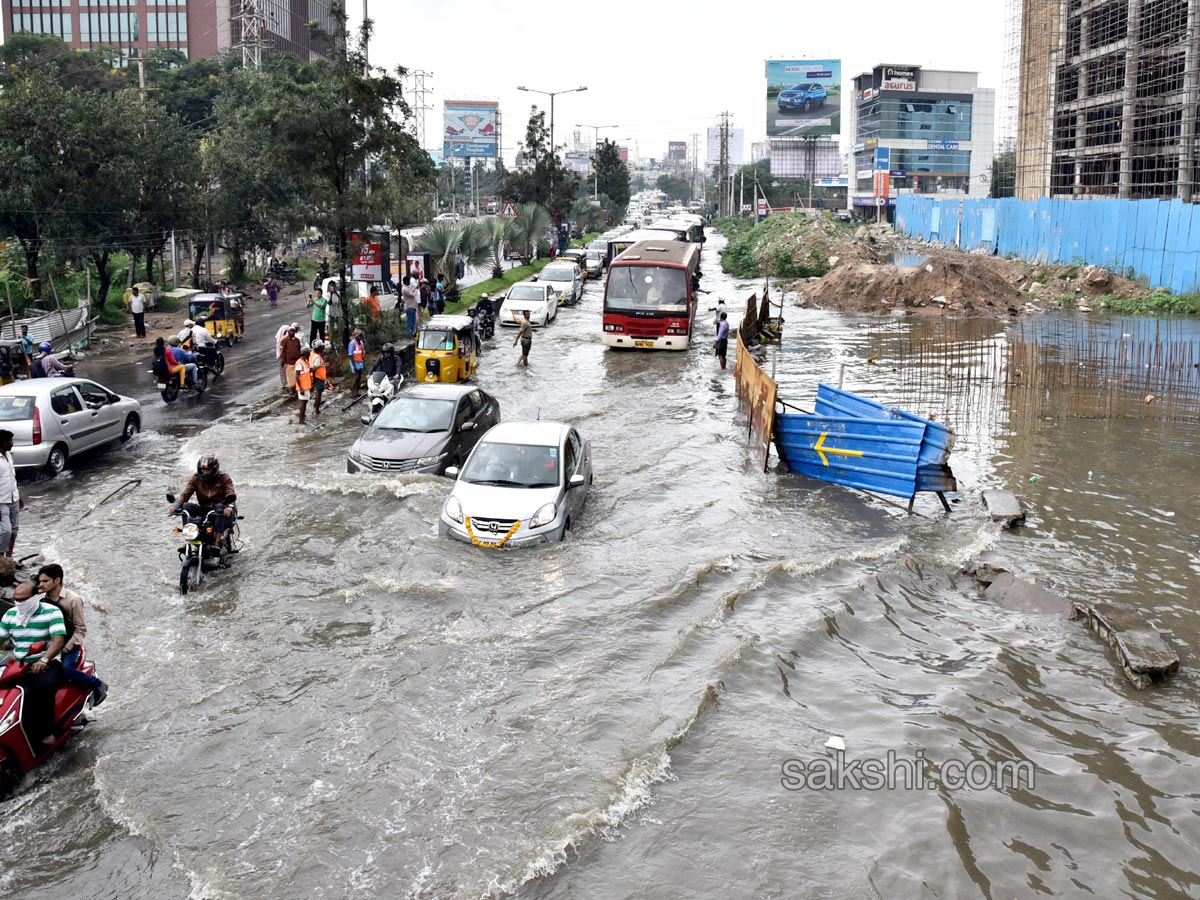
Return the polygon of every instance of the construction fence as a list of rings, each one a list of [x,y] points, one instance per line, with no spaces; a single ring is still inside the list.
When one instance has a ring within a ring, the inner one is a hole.
[[[896,201],[896,231],[927,241],[936,241],[968,251],[979,249],[1036,263],[1092,264],[1176,293],[1200,292],[1200,206],[1176,200],[1138,200],[1116,199],[1072,200],[1043,198],[1032,202],[1012,198],[977,200],[943,200],[903,194]]]

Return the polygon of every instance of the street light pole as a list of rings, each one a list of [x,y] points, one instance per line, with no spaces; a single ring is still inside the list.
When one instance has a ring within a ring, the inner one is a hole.
[[[550,97],[550,111],[551,115],[550,132],[550,153],[553,155],[555,151],[554,132],[554,123],[555,119],[554,104],[554,100],[557,95],[562,94],[576,92],[581,92],[589,89],[585,86],[570,89],[550,92],[542,90],[529,88],[525,86],[518,86],[518,90],[526,92],[532,92],[542,94]]]
[[[619,128],[619,125],[595,125],[584,123],[577,123],[576,127],[589,127],[594,130],[593,155],[594,191],[593,199],[598,201],[598,170],[596,165],[599,144],[598,135],[599,131],[605,129],[612,129]]]

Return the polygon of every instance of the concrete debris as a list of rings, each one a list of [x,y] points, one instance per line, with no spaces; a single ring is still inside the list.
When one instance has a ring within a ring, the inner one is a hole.
[[[1003,527],[1008,528],[1025,522],[1026,514],[1016,496],[1011,492],[1004,490],[984,490],[982,494],[982,501],[992,520],[1001,523]]]
[[[1091,606],[1077,602],[1073,604],[1071,618],[1081,619],[1108,644],[1114,652],[1125,675],[1137,690],[1144,690],[1154,684],[1163,682],[1178,671],[1180,664],[1179,656],[1166,642],[1159,632],[1120,614],[1109,612],[1102,613]]]

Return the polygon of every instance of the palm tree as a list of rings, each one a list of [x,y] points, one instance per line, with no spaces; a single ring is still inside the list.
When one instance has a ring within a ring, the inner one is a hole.
[[[457,266],[460,259],[465,268],[484,266],[492,259],[492,247],[491,228],[486,223],[473,221],[468,223],[439,222],[430,224],[418,238],[416,244],[418,250],[430,254],[434,259],[436,272],[444,276],[448,295],[452,301],[457,298]]]
[[[552,217],[546,209],[537,203],[529,202],[520,204],[517,208],[517,218],[509,221],[506,227],[506,236],[510,243],[519,251],[523,264],[527,265],[537,256],[539,247],[545,242],[547,234],[552,225]]]
[[[502,279],[504,274],[504,247],[507,230],[505,220],[495,217],[484,221],[485,226],[490,230],[492,274],[493,279]]]
[[[602,213],[600,208],[593,205],[592,200],[582,198],[576,200],[571,207],[570,220],[584,234],[597,230]]]

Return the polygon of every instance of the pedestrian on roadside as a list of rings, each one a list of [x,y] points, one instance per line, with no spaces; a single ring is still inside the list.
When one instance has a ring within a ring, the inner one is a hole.
[[[19,528],[19,513],[24,507],[24,503],[20,496],[16,478],[15,467],[11,454],[14,441],[14,433],[7,430],[0,430],[0,555],[12,557]]]
[[[325,291],[327,299],[327,318],[329,334],[333,335],[336,331],[333,323],[339,321],[342,314],[342,307],[340,294],[335,284],[331,283],[327,287]]]
[[[310,325],[310,343],[318,338],[324,339],[326,335],[326,317],[327,301],[321,289],[317,288],[310,297],[306,305],[312,309]]]
[[[531,348],[533,331],[530,319],[530,310],[523,310],[523,318],[518,321],[518,331],[513,342],[514,347],[520,340],[522,353],[517,365],[527,367],[529,354]]]
[[[34,357],[35,346],[33,341],[29,334],[29,325],[21,324],[21,335],[20,340],[23,352],[27,358],[27,364],[31,364]]]
[[[287,380],[285,375],[282,342],[293,325],[285,323],[278,328],[275,334],[275,354],[280,373],[281,388],[287,389]]]
[[[288,392],[295,395],[297,382],[295,366],[301,355],[302,346],[298,337],[299,327],[294,323],[289,327],[286,335],[281,342],[281,360],[285,370],[285,386]]]
[[[354,399],[358,397],[361,391],[361,383],[364,369],[365,353],[365,344],[362,339],[363,335],[362,330],[356,327],[347,348],[351,371],[354,375],[354,382],[352,390]]]
[[[378,322],[381,317],[381,310],[378,289],[377,285],[372,284],[367,295],[363,300],[363,306],[367,308],[374,321]]]
[[[428,279],[421,279],[419,287],[420,295],[418,317],[418,321],[427,317],[432,302],[433,290]]]
[[[279,285],[274,276],[269,276],[265,285],[271,308],[275,309],[277,305],[279,293]]]
[[[727,313],[721,312],[719,319],[716,338],[714,345],[716,355],[719,359],[721,368],[725,370],[729,332],[729,327]]]
[[[719,331],[721,318],[727,313],[726,305],[723,299],[718,299],[717,306],[715,307],[714,324],[714,329]]]
[[[438,315],[444,313],[445,295],[446,288],[443,276],[439,273],[436,277],[436,280],[433,292],[433,305],[431,310],[431,314]]]
[[[402,281],[401,296],[407,328],[410,335],[415,337],[417,332],[417,316],[420,303],[420,289],[414,284],[411,276],[405,275]]]
[[[311,346],[305,344],[300,349],[300,357],[294,365],[295,379],[297,387],[297,397],[300,402],[298,418],[298,423],[303,425],[306,421],[306,415],[307,405],[312,393],[313,383],[313,371],[309,361],[312,354]]]
[[[325,343],[320,339],[313,343],[308,362],[312,370],[313,377],[314,415],[319,416],[321,412],[321,405],[326,386],[327,374],[327,368],[324,356]]]
[[[135,336],[138,338],[146,338],[147,334],[145,326],[145,304],[144,297],[141,295],[138,287],[135,285],[131,287],[131,293],[129,303],[129,307],[133,317],[135,328]]]

